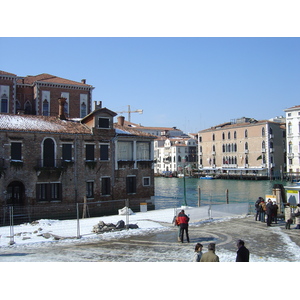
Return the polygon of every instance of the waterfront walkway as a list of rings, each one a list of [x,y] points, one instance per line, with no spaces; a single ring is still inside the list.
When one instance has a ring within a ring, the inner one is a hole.
[[[236,240],[243,239],[251,253],[250,258],[250,262],[300,262],[300,230],[293,229],[289,230],[285,230],[285,224],[282,220],[268,228],[265,223],[254,220],[254,215],[244,217],[234,218],[221,222],[215,221],[206,221],[197,225],[192,225],[189,227],[190,239],[190,243],[179,243],[177,239],[178,235],[178,228],[168,223],[162,224],[167,227],[165,231],[160,231],[145,235],[136,235],[125,238],[106,241],[95,241],[88,243],[75,243],[71,245],[59,244],[49,247],[37,248],[33,247],[2,248],[0,254],[0,261],[33,261],[37,262],[50,261],[62,262],[66,261],[81,262],[178,262],[188,262],[192,260],[195,243],[201,242],[204,246],[204,253],[207,249],[207,245],[211,242],[216,243],[216,254],[219,255],[221,262],[231,262],[235,261],[236,253]],[[292,224],[292,228],[296,227]]]

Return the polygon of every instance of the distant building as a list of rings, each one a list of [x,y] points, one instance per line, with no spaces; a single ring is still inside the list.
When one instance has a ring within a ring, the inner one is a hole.
[[[117,200],[129,199],[131,208],[135,211],[139,209],[140,202],[146,202],[150,208],[154,208],[152,201],[154,194],[153,145],[155,137],[117,124],[113,125],[113,119],[117,114],[98,105],[95,110],[80,120],[69,119],[64,115],[65,98],[59,98],[59,113],[55,116],[43,116],[4,114],[0,114],[0,137],[2,145],[0,149],[0,224],[6,215],[8,206],[12,206],[19,210],[19,214],[34,219],[41,216],[49,218],[76,217],[76,204],[86,201],[90,208],[89,214],[95,216],[107,213],[117,213],[117,210],[125,206],[125,201],[113,202]]]
[[[132,123],[124,120],[124,127],[134,128],[134,129],[153,135],[157,137],[154,143],[154,173],[157,175],[172,175],[176,176],[185,172],[187,174],[191,174],[193,170],[197,169],[197,135],[187,135],[175,127],[150,127]]]
[[[300,173],[300,105],[283,110],[286,112],[286,124],[287,134],[286,138],[287,142],[286,144],[287,148],[287,172],[295,176],[299,177]]]
[[[286,166],[285,157],[285,124],[281,122],[265,120],[258,121],[251,118],[241,118],[234,121],[218,125],[198,132],[198,156],[199,170],[211,174],[229,175],[238,177],[242,175],[249,176],[279,177],[282,176]]]
[[[156,139],[154,143],[155,160],[154,169],[155,174],[166,175],[171,174],[176,176],[180,174],[192,175],[193,170],[197,169],[197,140],[193,138],[179,137],[169,138],[161,137]]]
[[[48,74],[41,74],[33,76],[29,76],[23,77],[10,73],[4,71],[0,71],[0,87],[1,113],[9,113],[13,114],[22,113],[23,114],[50,116],[56,115],[58,110],[58,104],[57,99],[61,97],[67,98],[66,99],[64,110],[66,117],[73,118],[82,118],[92,111],[92,94],[93,86],[86,84],[86,80],[82,78],[81,82],[74,81]]]

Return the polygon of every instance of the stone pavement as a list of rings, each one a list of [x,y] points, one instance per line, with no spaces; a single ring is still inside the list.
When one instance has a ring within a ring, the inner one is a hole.
[[[250,261],[283,261],[287,262],[291,261],[300,261],[300,230],[293,229],[296,225],[292,225],[290,230],[285,230],[285,224],[282,220],[268,228],[265,223],[254,220],[254,215],[241,218],[237,218],[221,222],[216,221],[212,222],[208,221],[196,226],[191,225],[189,228],[190,242],[179,243],[177,239],[178,233],[178,228],[169,224],[164,224],[167,228],[167,230],[145,235],[135,235],[130,237],[108,241],[104,240],[89,242],[80,242],[71,244],[58,243],[53,246],[45,246],[41,248],[30,247],[2,248],[0,252],[0,261],[34,261],[38,262],[49,261],[63,262],[67,261],[80,262],[166,262],[188,262],[192,260],[194,248],[195,244],[199,242],[204,245],[203,252],[206,252],[208,243],[212,242],[216,243],[216,252],[222,262],[235,261],[236,251],[236,240],[243,239],[247,248],[250,250]]]

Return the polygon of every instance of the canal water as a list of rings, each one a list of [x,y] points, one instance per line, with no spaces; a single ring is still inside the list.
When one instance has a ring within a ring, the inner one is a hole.
[[[228,195],[229,203],[249,203],[254,204],[258,197],[264,197],[271,194],[274,184],[289,185],[286,181],[253,180],[236,180],[216,179],[210,180],[195,178],[185,178],[185,185],[183,178],[175,178],[155,177],[155,205],[156,209],[174,208],[185,205],[184,199],[186,199],[186,204],[189,206],[198,206],[198,187],[200,187],[200,200],[201,205],[218,204],[226,203],[226,190],[228,190]],[[184,190],[186,195],[184,198]]]

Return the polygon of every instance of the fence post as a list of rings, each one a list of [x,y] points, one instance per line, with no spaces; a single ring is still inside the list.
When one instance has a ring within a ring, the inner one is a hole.
[[[229,192],[227,188],[225,191],[226,199],[226,203],[229,204]]]
[[[14,227],[13,222],[13,206],[11,206],[9,207],[10,213],[10,240],[9,245],[13,245],[15,243],[14,240],[14,230],[13,225]]]
[[[80,228],[79,213],[79,203],[76,204],[77,212],[77,239],[80,239],[81,238],[80,233]]]
[[[199,185],[198,187],[198,207],[200,207],[201,197],[201,189]]]
[[[125,200],[126,212],[126,227],[128,231],[129,229],[129,199],[127,199]]]

